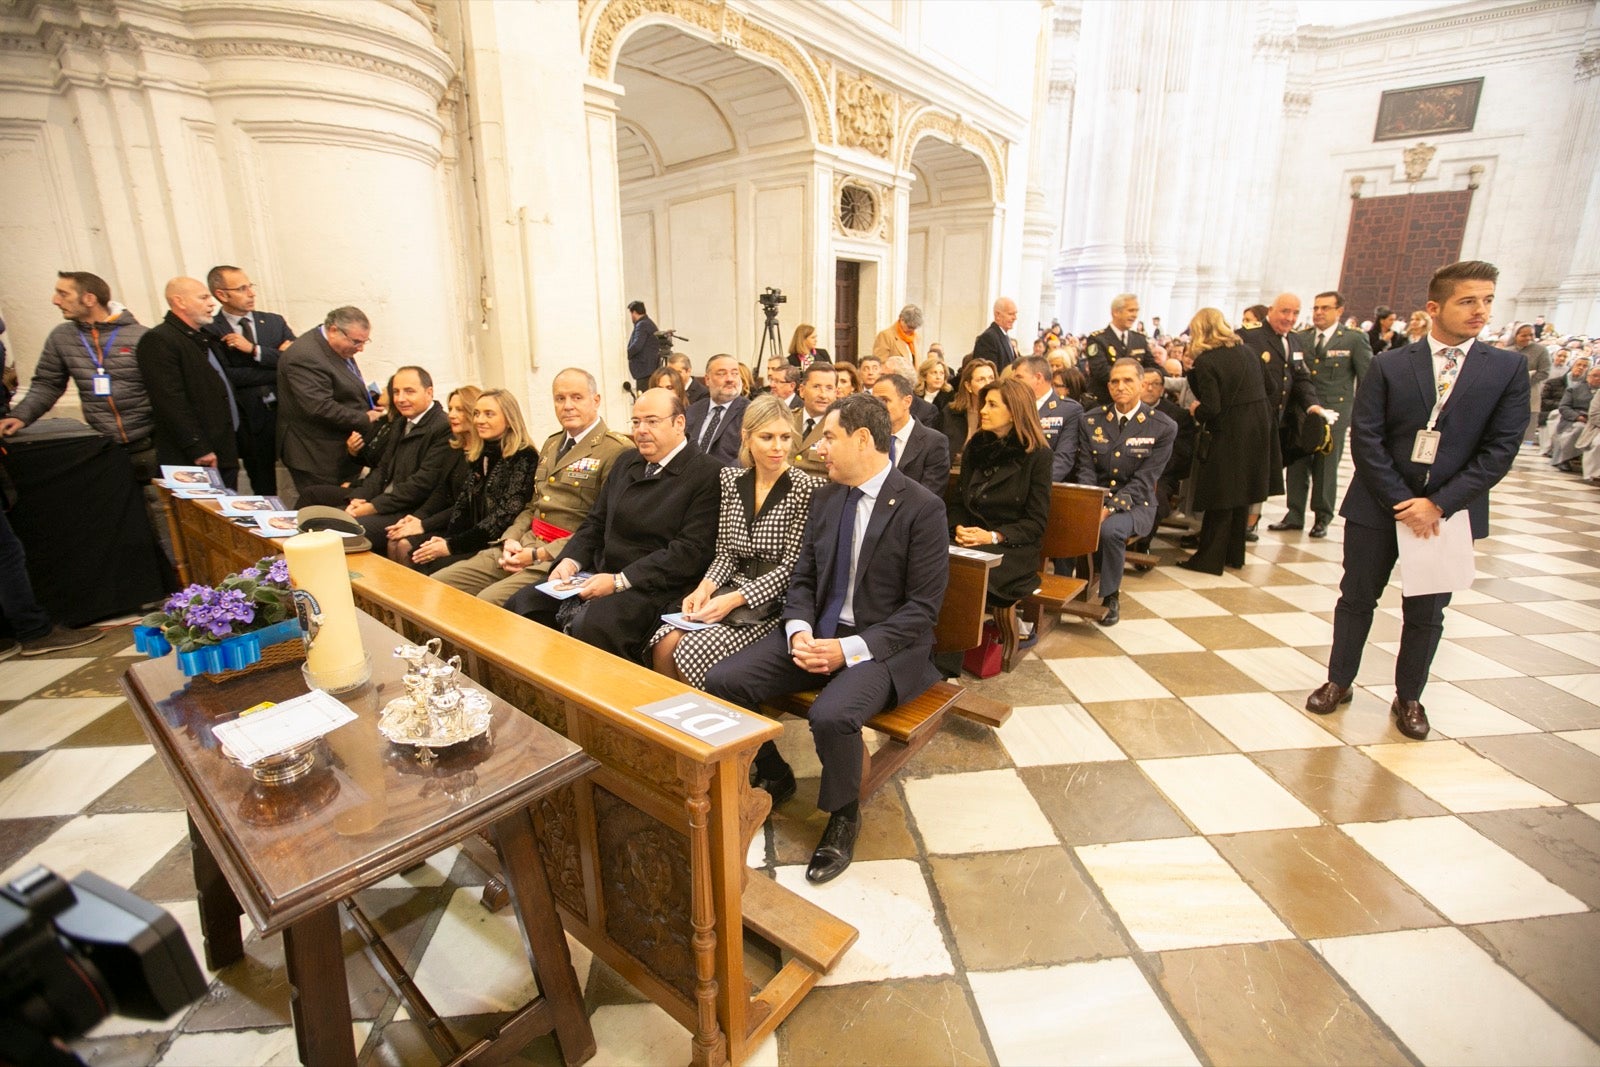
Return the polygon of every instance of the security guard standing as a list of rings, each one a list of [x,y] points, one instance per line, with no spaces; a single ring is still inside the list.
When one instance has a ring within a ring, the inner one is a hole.
[[[1265,323],[1241,328],[1239,335],[1244,345],[1260,357],[1264,365],[1268,405],[1273,414],[1274,433],[1270,437],[1270,469],[1269,497],[1285,493],[1282,438],[1286,412],[1294,405],[1294,409],[1322,413],[1312,379],[1304,364],[1304,356],[1299,335],[1292,332],[1301,308],[1299,296],[1291,293],[1280,293],[1274,300],[1268,311]],[[1255,524],[1260,511],[1257,504],[1252,509],[1247,542],[1256,540]],[[1301,528],[1276,523],[1268,527],[1272,530]]]
[[[1156,483],[1169,459],[1178,430],[1173,421],[1142,402],[1142,368],[1134,358],[1122,358],[1113,363],[1107,380],[1111,403],[1088,409],[1081,424],[1075,479],[1078,483],[1097,484],[1111,490],[1102,509],[1099,543],[1096,553],[1101,600],[1106,612],[1099,625],[1109,627],[1120,620],[1119,594],[1128,537],[1148,535],[1154,528],[1156,513]]]
[[[564,428],[543,442],[533,496],[500,542],[434,574],[435,579],[501,607],[520,589],[543,581],[568,540],[590,512],[618,456],[634,447],[632,440],[608,428],[599,414],[600,397],[592,377],[582,370],[568,369],[557,375],[552,388],[557,417]]]
[[[1104,404],[1110,399],[1107,387],[1110,370],[1115,361],[1122,358],[1132,358],[1145,367],[1160,369],[1146,337],[1132,328],[1138,317],[1140,309],[1137,297],[1129,292],[1115,296],[1111,304],[1111,321],[1107,328],[1089,336],[1086,349],[1086,371],[1089,381],[1089,394],[1094,402]]]
[[[1305,354],[1304,362],[1326,415],[1336,412],[1338,417],[1331,428],[1332,451],[1299,457],[1288,465],[1286,472],[1287,513],[1277,526],[1296,530],[1304,525],[1308,488],[1314,521],[1310,531],[1311,538],[1324,538],[1337,508],[1337,475],[1344,448],[1358,380],[1365,377],[1374,357],[1366,333],[1343,325],[1344,299],[1338,291],[1318,293],[1312,307],[1312,328],[1297,334]]]

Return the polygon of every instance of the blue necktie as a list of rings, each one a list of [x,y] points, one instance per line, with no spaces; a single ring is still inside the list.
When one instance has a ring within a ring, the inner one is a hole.
[[[863,494],[861,488],[851,488],[847,493],[840,521],[834,561],[829,581],[829,595],[815,630],[818,636],[825,639],[835,637],[851,582],[852,557],[857,506]]]
[[[892,467],[896,465],[899,439],[891,434],[889,451],[890,465]]]
[[[207,345],[207,356],[210,366],[216,371],[224,386],[230,412],[232,428],[237,431],[240,424],[240,417],[232,386],[222,366],[215,353]]]

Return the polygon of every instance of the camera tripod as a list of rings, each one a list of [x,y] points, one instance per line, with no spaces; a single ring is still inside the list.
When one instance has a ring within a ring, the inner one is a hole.
[[[754,378],[759,381],[763,379],[768,357],[786,358],[780,336],[778,324],[778,310],[776,305],[763,302],[762,307],[765,319],[757,347],[757,356],[754,364],[750,369]]]

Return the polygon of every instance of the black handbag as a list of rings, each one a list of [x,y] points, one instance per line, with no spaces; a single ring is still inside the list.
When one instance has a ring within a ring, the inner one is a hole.
[[[725,624],[744,626],[756,625],[772,618],[782,610],[783,598],[775,598],[762,607],[756,607],[746,604],[733,609],[722,619]],[[780,566],[778,562],[752,557],[740,561],[739,569],[747,581],[757,580]],[[713,594],[713,598],[727,594],[744,592],[737,584],[728,583],[719,587]]]

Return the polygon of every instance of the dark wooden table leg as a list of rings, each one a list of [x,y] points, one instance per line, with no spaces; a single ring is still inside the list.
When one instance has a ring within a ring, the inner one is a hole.
[[[551,1008],[555,1022],[555,1032],[565,1063],[570,1066],[586,1062],[596,1052],[596,1042],[582,999],[559,917],[538,850],[531,817],[527,809],[520,809],[497,822],[494,827],[511,899],[541,994]]]
[[[293,1020],[301,1063],[310,1067],[354,1067],[356,1058],[337,904],[329,904],[289,927],[283,933]]]
[[[243,957],[241,925],[242,908],[191,816],[188,821],[192,869],[196,887],[206,966],[212,970],[219,970]]]

